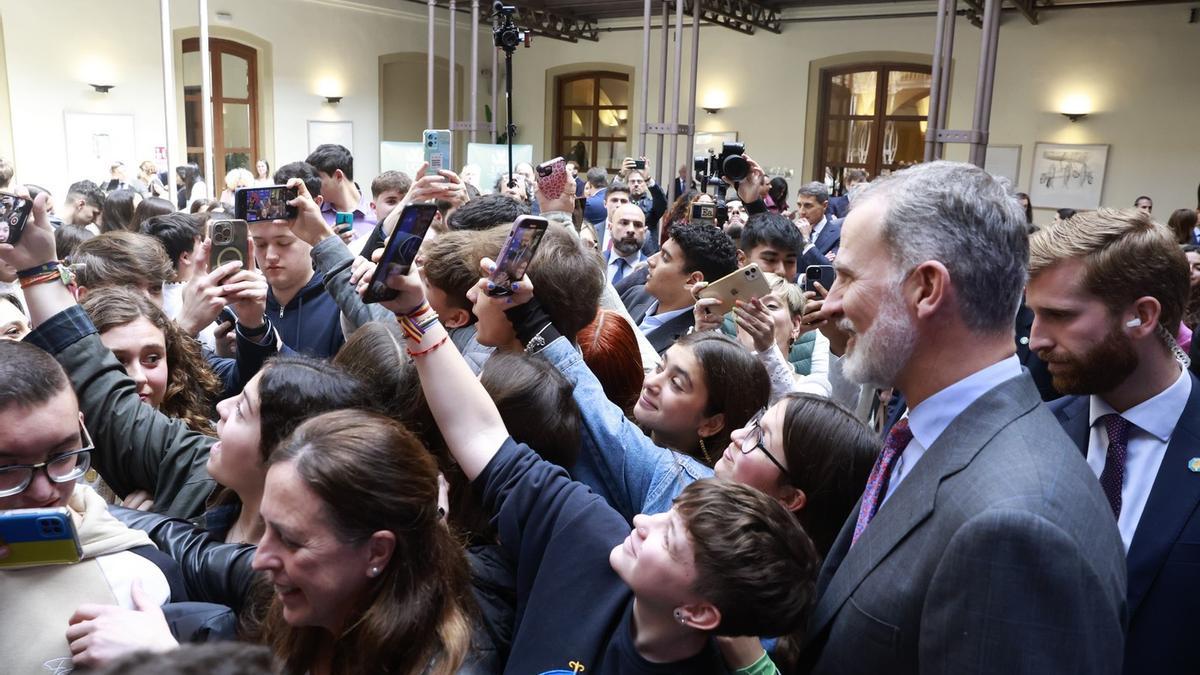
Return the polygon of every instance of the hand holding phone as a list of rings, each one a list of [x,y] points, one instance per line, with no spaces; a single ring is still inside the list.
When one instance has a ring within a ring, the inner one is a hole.
[[[427,166],[425,174],[431,176],[437,176],[439,171],[451,169],[451,132],[447,130],[426,129],[423,133],[424,159]]]
[[[709,310],[722,315],[732,311],[737,300],[750,301],[751,298],[762,298],[770,293],[770,289],[764,276],[757,264],[752,263],[710,284],[698,293],[698,298],[716,298],[721,300],[720,304]]]
[[[8,550],[8,556],[0,560],[0,568],[13,568],[75,563],[81,559],[82,551],[73,519],[66,508],[51,508],[47,509],[23,509],[0,511],[0,539]]]
[[[30,199],[5,192],[0,192],[0,244],[18,245],[32,209],[33,203]]]
[[[560,156],[536,166],[536,171],[539,196],[544,195],[551,200],[556,199],[564,194],[570,181],[565,160]]]
[[[281,219],[294,219],[297,214],[297,209],[289,203],[298,197],[298,191],[283,184],[265,187],[253,188],[241,188],[235,192],[235,215],[237,219],[246,221],[248,223]]]
[[[250,262],[248,226],[247,221],[238,219],[230,220],[210,220],[209,229],[209,236],[211,240],[211,246],[209,254],[209,270],[212,271],[229,262],[238,261],[242,262],[242,269],[249,269]]]
[[[491,285],[488,295],[497,297],[511,294],[511,285],[523,277],[549,225],[546,219],[534,216],[522,215],[517,218],[502,249],[495,269],[489,277]]]
[[[400,295],[398,291],[388,286],[387,281],[391,277],[407,275],[430,225],[438,211],[436,204],[421,203],[405,206],[394,229],[388,239],[378,265],[374,271],[363,295],[363,303],[376,303],[395,299]]]
[[[836,274],[832,265],[811,265],[806,268],[803,283],[803,290],[808,291],[817,292],[815,285],[818,281],[827,292],[831,287],[836,279]]]

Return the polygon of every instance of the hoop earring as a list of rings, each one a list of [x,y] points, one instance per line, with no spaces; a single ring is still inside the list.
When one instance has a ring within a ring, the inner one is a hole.
[[[711,466],[713,463],[704,443],[704,439],[700,437],[699,441],[700,449],[704,458],[706,463]]]

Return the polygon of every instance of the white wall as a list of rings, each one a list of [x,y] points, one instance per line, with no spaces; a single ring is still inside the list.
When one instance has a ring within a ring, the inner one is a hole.
[[[1016,13],[1005,13],[1000,35],[996,85],[991,122],[993,143],[1023,145],[1019,187],[1027,192],[1035,142],[1102,143],[1111,144],[1103,203],[1127,207],[1143,192],[1155,197],[1155,213],[1165,219],[1173,208],[1196,206],[1196,188],[1200,178],[1200,112],[1200,26],[1188,23],[1185,5],[1043,11],[1040,25],[1032,26]],[[929,59],[934,37],[934,18],[786,23],[782,36],[761,32],[752,37],[709,25],[702,28],[698,101],[714,89],[727,94],[730,106],[714,117],[697,110],[698,130],[738,130],[751,155],[764,165],[795,168],[799,180],[811,177],[813,160],[804,141],[809,106],[810,63],[851,52],[908,52]],[[599,43],[568,44],[544,39],[517,54],[516,118],[523,131],[521,141],[535,144],[535,157],[553,142],[547,110],[553,105],[553,83],[546,70],[589,69],[596,64],[615,63],[634,69],[636,96],[633,116],[639,125],[642,118],[640,88],[642,37],[640,31],[602,33]],[[981,32],[960,19],[957,28],[956,56],[950,112],[951,128],[970,128]],[[1090,118],[1072,125],[1058,113],[1062,100],[1075,94],[1092,98],[1096,110]],[[650,70],[651,108],[657,113],[659,35],[656,31]],[[690,29],[685,27],[684,64],[690,53]],[[966,159],[966,147],[954,149],[949,158]]]

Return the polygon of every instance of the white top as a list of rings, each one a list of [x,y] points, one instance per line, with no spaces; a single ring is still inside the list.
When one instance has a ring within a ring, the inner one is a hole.
[[[1120,414],[1131,423],[1127,442],[1124,480],[1121,493],[1122,505],[1117,523],[1127,553],[1143,512],[1173,432],[1186,406],[1192,386],[1188,371],[1181,368],[1181,375],[1171,386],[1155,396]],[[1109,441],[1106,425],[1100,421],[1101,416],[1117,412],[1097,395],[1090,397],[1090,433],[1086,461],[1098,478],[1104,469]]]
[[[648,310],[641,323],[638,327],[643,334],[648,334],[662,325],[683,314],[692,312],[692,305],[681,309],[654,314],[658,307],[659,303],[655,301]]]
[[[951,423],[979,398],[997,386],[1023,373],[1019,358],[1015,354],[974,373],[941,390],[910,410],[907,416],[913,438],[896,461],[881,505],[889,498],[904,479],[912,471],[928,449],[933,445]]]

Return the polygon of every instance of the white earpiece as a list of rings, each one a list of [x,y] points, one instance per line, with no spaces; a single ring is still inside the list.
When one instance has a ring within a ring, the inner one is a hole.
[[[1143,324],[1140,318],[1136,317],[1126,322],[1126,327],[1133,328],[1139,327]]]

